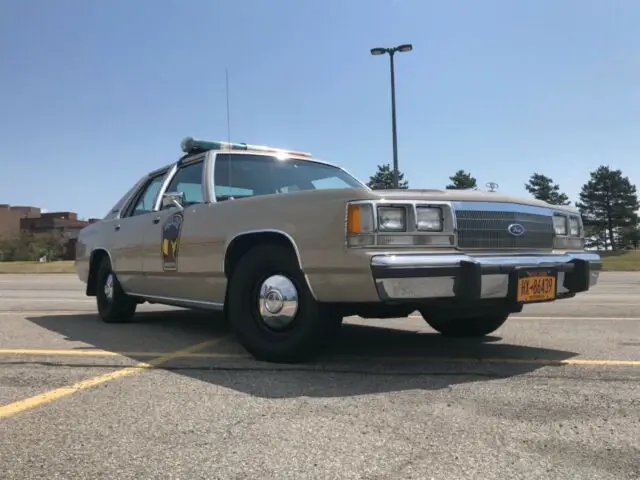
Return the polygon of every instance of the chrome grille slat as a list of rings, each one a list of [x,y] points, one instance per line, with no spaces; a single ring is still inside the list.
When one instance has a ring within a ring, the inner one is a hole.
[[[548,215],[521,212],[486,210],[466,210],[463,208],[455,210],[458,239],[458,246],[463,249],[524,249],[528,250],[549,249],[553,248],[554,230],[552,216]],[[522,225],[525,231],[522,236],[514,236],[508,232],[508,226],[515,223]]]

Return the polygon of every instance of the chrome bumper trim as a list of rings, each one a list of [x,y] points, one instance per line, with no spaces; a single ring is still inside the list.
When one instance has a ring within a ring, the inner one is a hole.
[[[376,255],[371,258],[371,268],[380,300],[416,300],[442,298],[489,299],[504,298],[508,297],[510,273],[519,268],[534,267],[544,267],[556,269],[558,273],[557,293],[559,298],[587,290],[597,284],[601,263],[600,255],[582,251],[557,254],[535,255],[531,254],[495,255],[440,254],[426,255]]]

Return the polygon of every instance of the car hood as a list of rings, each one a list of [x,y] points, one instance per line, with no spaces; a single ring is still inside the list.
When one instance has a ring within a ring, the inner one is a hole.
[[[573,212],[578,211],[573,207],[567,206],[551,205],[546,202],[530,198],[506,195],[495,192],[488,192],[476,190],[418,189],[399,189],[397,190],[372,190],[371,194],[375,197],[386,200],[412,200],[455,201],[501,202],[512,203],[549,208],[553,208]]]

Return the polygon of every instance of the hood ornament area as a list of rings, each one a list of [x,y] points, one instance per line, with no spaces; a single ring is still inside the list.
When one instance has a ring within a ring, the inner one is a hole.
[[[487,188],[489,192],[496,192],[499,186],[497,183],[493,182],[487,182],[485,185]]]
[[[510,224],[507,228],[508,233],[512,234],[511,235],[519,237],[525,233],[525,231],[524,227],[520,224],[514,223],[515,224]]]

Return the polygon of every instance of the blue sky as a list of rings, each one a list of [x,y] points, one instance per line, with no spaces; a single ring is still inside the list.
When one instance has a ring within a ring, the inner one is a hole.
[[[339,164],[366,181],[379,164],[392,162],[388,58],[370,56],[369,48],[411,42],[415,51],[397,56],[396,67],[399,161],[411,187],[444,187],[457,168],[469,171],[482,183],[495,180],[503,193],[527,195],[523,185],[534,170],[552,177],[575,200],[589,173],[602,163],[621,170],[634,182],[640,182],[640,2],[632,0],[519,0],[135,0],[5,0],[0,17],[0,163],[0,203],[37,205],[50,210],[76,210],[82,217],[101,216],[144,172],[177,159],[183,136],[226,140],[225,67],[230,70],[231,140],[305,150]]]

